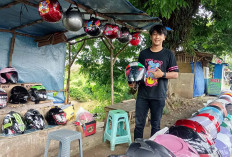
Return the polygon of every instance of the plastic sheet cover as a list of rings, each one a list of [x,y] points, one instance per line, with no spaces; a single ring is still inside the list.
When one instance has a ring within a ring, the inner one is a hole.
[[[195,97],[202,96],[204,93],[205,86],[204,83],[204,75],[202,67],[201,62],[196,62],[195,65],[195,71],[194,68],[194,63],[191,63],[192,72],[194,73],[194,82],[193,93],[193,97]]]
[[[64,89],[64,73],[65,63],[66,43],[61,43],[56,45],[52,45],[40,47],[38,47],[36,42],[32,38],[21,36],[16,36],[14,50],[12,60],[12,66],[15,67],[18,72],[19,76],[19,83],[41,83],[45,86],[46,90],[52,90],[59,91]],[[10,49],[10,45],[12,34],[8,33],[0,32],[0,69],[8,66],[8,62]],[[64,92],[59,92],[57,93],[48,93],[49,99],[53,99],[55,103],[64,103]]]

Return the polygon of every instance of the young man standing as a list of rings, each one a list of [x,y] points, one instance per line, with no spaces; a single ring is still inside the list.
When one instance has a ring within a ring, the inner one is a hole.
[[[164,106],[165,106],[165,102],[168,82],[168,79],[174,79],[178,78],[178,71],[179,73],[174,54],[170,50],[163,48],[163,42],[167,35],[167,31],[165,27],[161,25],[155,25],[149,30],[150,36],[151,41],[152,39],[152,47],[146,49],[140,52],[138,61],[145,66],[146,70],[147,69],[145,82],[139,85],[138,93],[136,103],[135,125],[134,134],[134,139],[139,138],[143,138],[143,133],[146,121],[147,114],[149,109],[151,114],[151,136],[160,130],[160,123]],[[129,85],[131,88],[135,85],[131,84],[133,85]]]

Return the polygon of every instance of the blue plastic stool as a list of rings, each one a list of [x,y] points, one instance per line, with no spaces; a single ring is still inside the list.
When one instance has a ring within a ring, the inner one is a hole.
[[[73,140],[75,140],[79,139],[79,151],[80,157],[83,157],[82,148],[82,137],[80,132],[70,130],[62,129],[63,130],[59,130],[51,132],[48,134],[47,145],[46,145],[44,157],[47,157],[49,146],[51,140],[55,140],[59,141],[59,152],[58,156],[61,157],[70,157],[70,145]]]
[[[108,116],[106,126],[104,134],[104,143],[106,140],[110,141],[111,151],[114,151],[116,143],[117,144],[128,143],[130,146],[131,142],[131,137],[129,124],[128,115],[124,110],[110,110]],[[124,127],[124,123],[125,125],[125,130]]]

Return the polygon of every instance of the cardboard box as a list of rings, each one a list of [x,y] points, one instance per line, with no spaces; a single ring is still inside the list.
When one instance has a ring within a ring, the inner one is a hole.
[[[84,138],[84,137],[92,135],[96,133],[96,122],[95,120],[90,122],[89,122],[82,125],[81,126],[79,122],[75,122],[76,126],[76,129],[77,131],[82,133],[82,138]]]

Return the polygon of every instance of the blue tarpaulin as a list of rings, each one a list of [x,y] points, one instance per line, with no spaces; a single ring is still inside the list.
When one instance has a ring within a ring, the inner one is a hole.
[[[25,37],[21,36],[16,36],[14,51],[12,61],[12,66],[15,67],[18,72],[19,78],[19,83],[41,83],[45,86],[47,90],[54,90],[59,91],[64,89],[64,68],[65,60],[66,44],[64,43],[53,45],[45,46],[38,48],[36,43],[34,42],[32,38]],[[10,45],[10,41],[13,34],[0,32],[0,45],[1,49],[0,52],[1,55],[0,60],[0,69],[4,68],[8,66],[8,60]],[[59,92],[54,99],[55,102],[64,102],[64,96],[63,92]],[[49,93],[50,96],[49,99],[53,98],[53,94]]]
[[[193,97],[195,97],[202,96],[204,93],[205,86],[204,79],[204,75],[202,67],[201,62],[196,62],[195,65],[195,70],[194,67],[194,63],[191,63],[192,73],[194,73],[194,82],[193,93]]]

